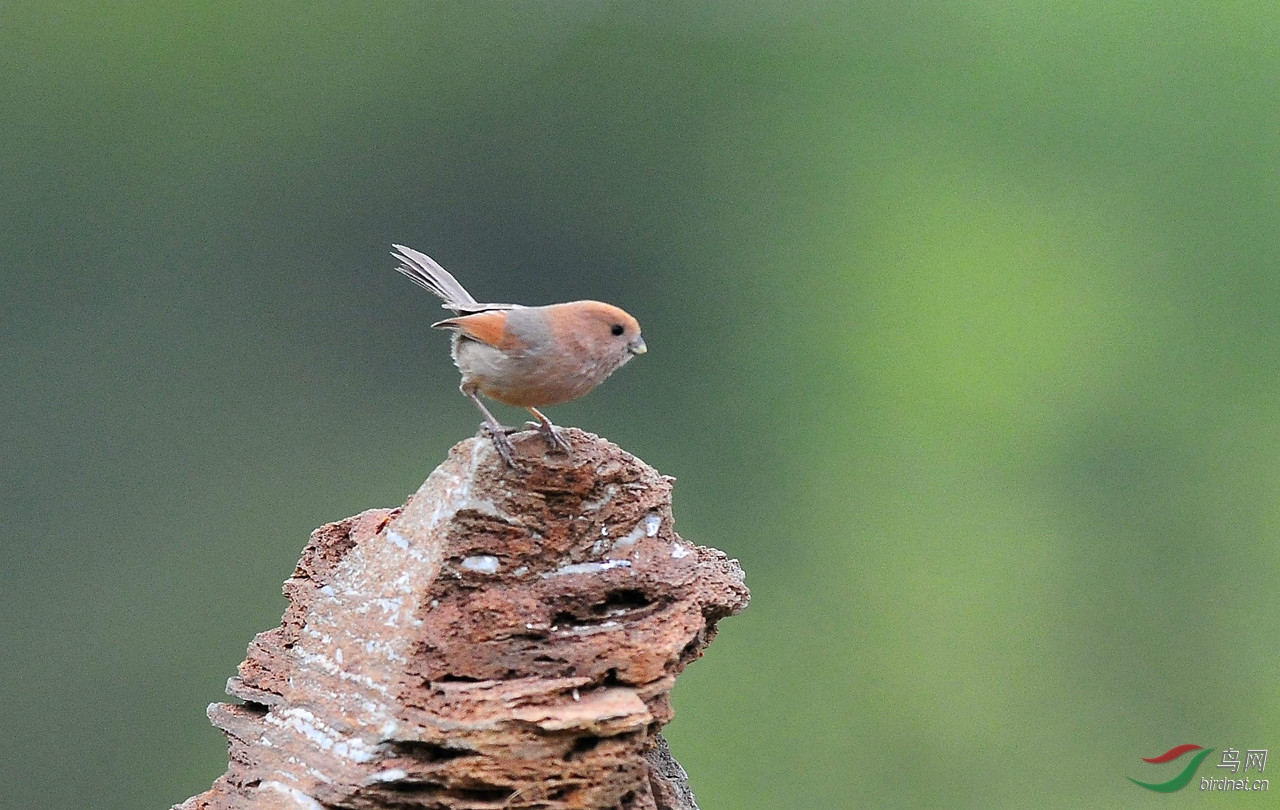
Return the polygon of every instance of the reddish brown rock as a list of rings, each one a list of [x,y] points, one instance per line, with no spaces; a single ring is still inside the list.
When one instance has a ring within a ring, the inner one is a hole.
[[[520,469],[505,468],[486,439],[460,443],[402,508],[370,511],[316,530],[284,590],[290,602],[279,627],[256,637],[227,692],[245,703],[211,705],[208,715],[229,737],[230,766],[211,789],[179,806],[182,810],[240,808],[548,808],[689,810],[697,805],[657,732],[672,717],[667,695],[680,671],[711,641],[718,620],[745,608],[748,596],[740,567],[718,551],[686,544],[671,528],[671,481],[613,444],[577,430],[568,430],[572,455],[549,454],[534,433],[514,436]]]

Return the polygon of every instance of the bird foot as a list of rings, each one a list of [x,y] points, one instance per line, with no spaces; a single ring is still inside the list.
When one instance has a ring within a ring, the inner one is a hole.
[[[567,455],[571,453],[571,445],[556,426],[548,422],[529,421],[525,423],[525,429],[536,429],[552,450],[558,450]]]
[[[517,429],[498,425],[491,425],[484,423],[481,430],[490,437],[496,451],[506,465],[513,468],[516,466],[515,461],[514,448],[507,434],[518,431]]]

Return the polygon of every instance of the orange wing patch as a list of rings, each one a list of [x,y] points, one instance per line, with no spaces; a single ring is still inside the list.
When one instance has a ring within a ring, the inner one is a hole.
[[[435,323],[432,327],[454,329],[459,331],[466,337],[502,350],[525,348],[525,344],[506,332],[507,310],[491,310],[448,319]]]

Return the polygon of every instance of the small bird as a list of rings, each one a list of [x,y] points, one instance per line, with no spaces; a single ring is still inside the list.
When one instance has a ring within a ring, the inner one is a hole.
[[[568,442],[538,408],[563,403],[585,395],[633,357],[648,351],[635,318],[614,305],[588,300],[541,306],[477,302],[455,278],[427,255],[403,245],[395,245],[392,254],[401,263],[394,269],[443,300],[443,307],[458,316],[433,323],[432,327],[452,330],[452,357],[462,376],[460,389],[484,415],[484,425],[504,463],[514,467],[514,451],[507,434],[514,430],[501,426],[479,398],[478,393],[508,405],[526,408],[538,421],[526,425],[537,429],[551,448],[569,452]]]

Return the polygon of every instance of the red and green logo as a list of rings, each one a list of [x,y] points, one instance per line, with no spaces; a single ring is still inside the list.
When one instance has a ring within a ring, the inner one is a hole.
[[[1161,764],[1175,760],[1192,751],[1198,751],[1177,776],[1165,782],[1155,783],[1144,782],[1128,777],[1133,782],[1142,787],[1153,791],[1167,793],[1179,790],[1186,786],[1191,780],[1203,760],[1214,750],[1193,744],[1183,744],[1174,747],[1159,756],[1143,759],[1146,763]]]

